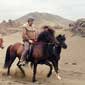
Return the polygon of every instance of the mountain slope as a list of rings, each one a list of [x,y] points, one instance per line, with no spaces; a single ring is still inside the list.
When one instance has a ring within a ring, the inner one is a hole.
[[[47,13],[45,13],[33,12],[34,13],[30,13],[28,14],[23,16],[16,20],[17,22],[24,23],[27,21],[28,17],[31,17],[29,16],[34,17],[35,21],[35,24],[39,25],[46,24],[50,24],[54,25],[58,24],[63,26],[67,26],[68,24],[74,22],[70,20],[68,20],[59,16]]]

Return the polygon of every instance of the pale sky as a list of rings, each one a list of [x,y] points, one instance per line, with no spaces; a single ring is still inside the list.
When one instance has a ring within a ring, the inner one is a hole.
[[[11,19],[16,19],[22,16],[31,12],[37,12],[35,11],[42,12],[46,12],[61,16],[66,18],[69,19],[75,20],[79,18],[85,17],[85,0],[0,0],[0,21],[6,19],[4,20]]]

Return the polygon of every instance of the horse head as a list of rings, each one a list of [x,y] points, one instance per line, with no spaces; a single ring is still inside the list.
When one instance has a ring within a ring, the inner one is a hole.
[[[65,34],[63,35],[59,34],[56,38],[56,41],[57,45],[58,45],[62,48],[66,49],[67,48],[67,44],[65,43],[66,39]]]
[[[3,40],[4,39],[0,38],[0,48],[3,49],[4,48],[3,44]]]

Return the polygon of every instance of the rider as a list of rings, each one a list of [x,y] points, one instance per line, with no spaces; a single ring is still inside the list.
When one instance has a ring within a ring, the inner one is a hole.
[[[23,31],[22,36],[24,44],[24,48],[25,48],[23,52],[22,53],[20,61],[19,65],[20,64],[21,65],[25,65],[26,61],[26,57],[29,49],[30,49],[30,44],[32,44],[36,41],[37,33],[37,32],[34,26],[33,25],[34,19],[35,18],[32,17],[28,18],[28,23],[23,25],[24,30]]]
[[[41,42],[40,41],[48,43],[52,43],[55,39],[53,38],[55,38],[54,34],[54,30],[49,26],[44,26],[43,28],[43,32],[40,33],[37,38],[37,42]]]

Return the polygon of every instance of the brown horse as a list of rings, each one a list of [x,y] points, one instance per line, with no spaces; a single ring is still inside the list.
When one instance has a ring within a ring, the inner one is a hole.
[[[10,70],[11,66],[16,58],[18,58],[20,60],[22,53],[24,49],[24,45],[21,43],[16,43],[13,45],[8,46],[6,53],[5,64],[4,63],[4,68],[8,68],[7,75],[10,75]],[[30,60],[29,60],[26,62],[32,61],[30,62],[34,63],[33,58],[35,61],[39,61],[41,58],[44,59],[42,58],[43,52],[42,50],[44,49],[42,49],[44,45],[44,43],[40,42],[39,43],[35,45],[33,55],[36,57],[31,57]],[[47,76],[49,76],[51,72],[50,71],[53,71],[52,70],[52,65],[46,61],[44,63],[50,67],[50,70],[49,72]],[[18,61],[17,65],[19,69],[20,69],[24,76],[25,76],[25,72],[24,71],[19,64],[19,63]]]
[[[35,58],[35,60],[39,61],[40,60],[44,57],[42,57],[43,54],[42,49],[43,51],[42,47],[43,48],[45,43],[53,42],[54,34],[54,30],[53,30],[48,27],[48,30],[41,32],[37,39],[38,44],[36,45],[34,45],[34,49],[32,49],[37,51],[33,51],[33,55],[35,55],[35,57],[32,57],[31,57],[30,61],[34,63],[34,60],[33,62],[34,58]],[[10,68],[12,64],[16,58],[17,56],[19,60],[20,60],[22,53],[24,49],[24,48],[23,44],[19,43],[15,43],[14,45],[10,45],[7,49],[5,62],[4,67],[9,69],[8,70],[7,74],[9,75],[10,73]],[[46,65],[50,66],[50,71],[53,70],[52,69],[52,65],[46,61],[45,60]],[[18,66],[24,75],[25,75],[25,74],[22,68],[21,67],[20,65],[19,67],[19,61],[17,65]],[[50,73],[49,71],[48,77],[50,75],[51,71]]]
[[[3,49],[4,48],[3,44],[3,40],[4,39],[0,38],[0,48]]]
[[[38,42],[38,44],[36,44],[33,46],[33,50],[31,56],[27,61],[28,63],[29,61],[33,63],[34,66],[33,71],[33,82],[37,81],[36,80],[36,74],[37,64],[45,64],[49,66],[50,66],[50,70],[48,76],[47,74],[48,78],[51,74],[52,72],[52,65],[48,62],[51,62],[53,65],[56,73],[58,74],[58,62],[60,58],[61,48],[65,48],[63,49],[67,48],[67,45],[65,43],[65,39],[66,39],[64,35],[58,35],[60,36],[56,37],[56,42],[52,43],[48,43]],[[7,66],[8,70],[7,74],[9,75],[10,73],[10,68],[16,57],[18,57],[20,61],[20,59],[21,55],[23,50],[24,50],[24,48],[23,44],[19,43],[17,43],[13,45],[10,45],[7,49],[5,62],[4,67],[6,68]],[[18,64],[17,65],[24,75],[25,75],[25,73],[21,66],[19,65],[19,61]],[[60,79],[59,75],[56,76]]]

